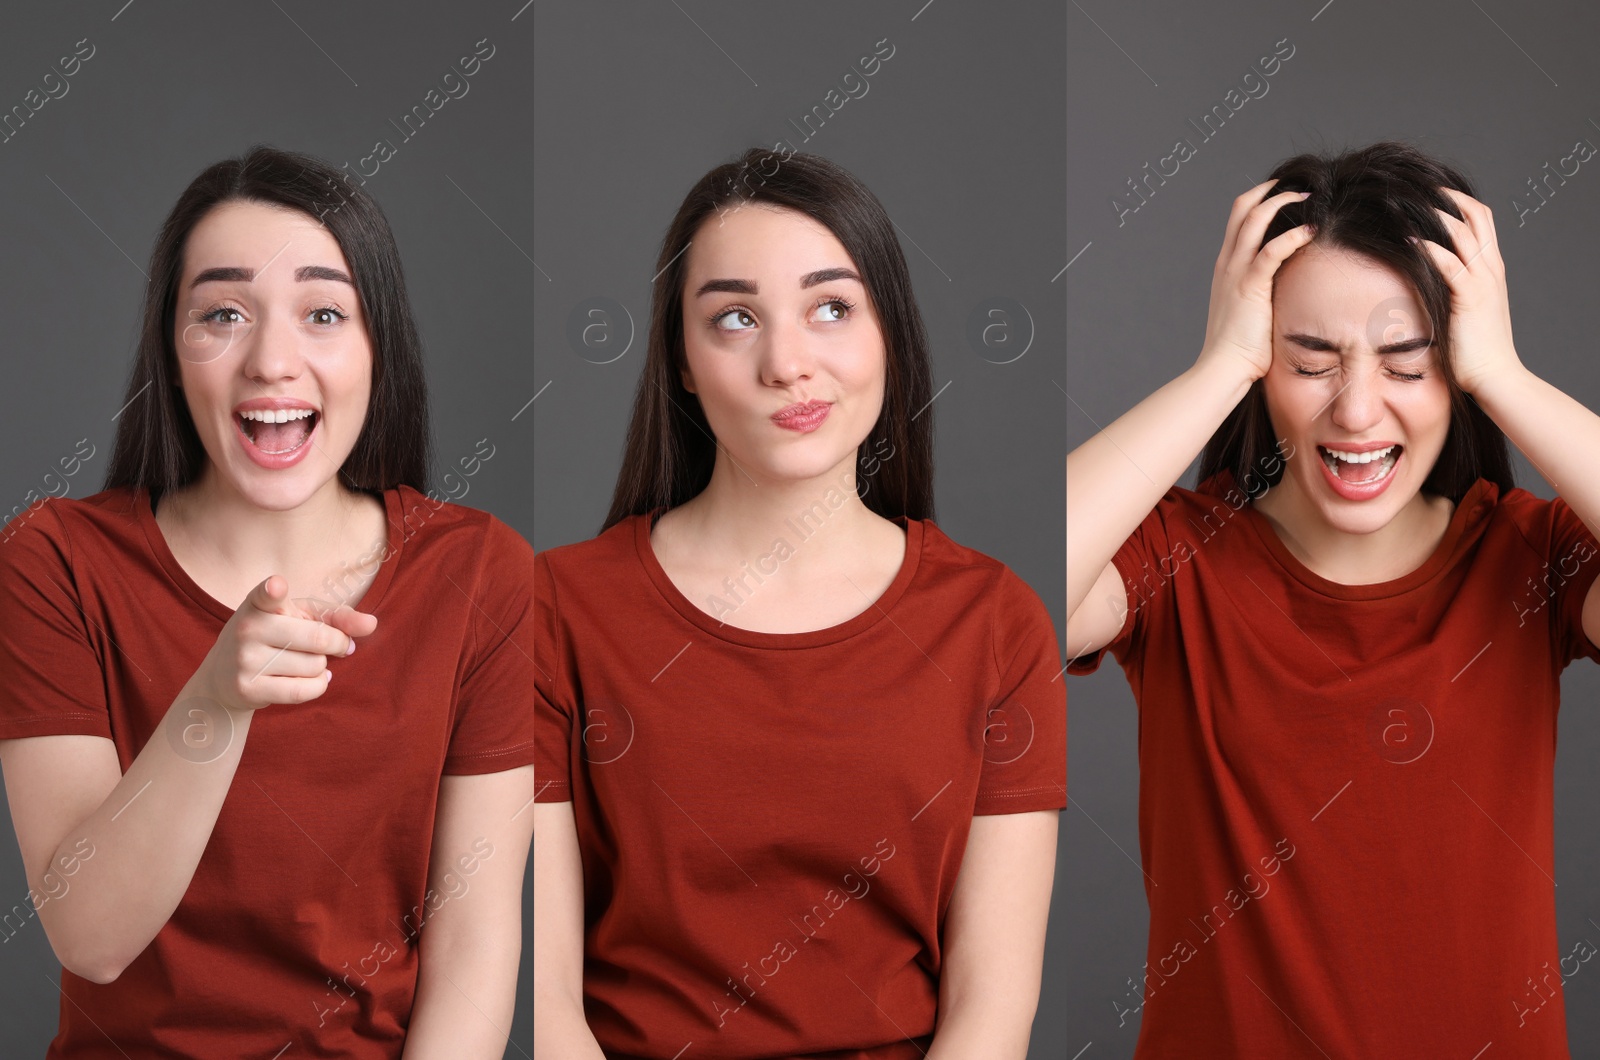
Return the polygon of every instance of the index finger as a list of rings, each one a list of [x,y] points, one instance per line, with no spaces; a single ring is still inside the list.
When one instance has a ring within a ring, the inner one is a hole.
[[[289,614],[275,613],[272,617],[272,634],[269,639],[277,646],[293,651],[316,655],[339,656],[347,654],[353,639],[346,633],[324,622],[311,618],[304,618]]]

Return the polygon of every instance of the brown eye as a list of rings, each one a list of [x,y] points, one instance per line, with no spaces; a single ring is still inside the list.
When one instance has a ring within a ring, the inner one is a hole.
[[[712,326],[724,330],[733,331],[748,330],[756,325],[753,318],[747,311],[740,309],[731,309],[722,312],[712,318]],[[736,317],[740,327],[724,327],[721,322],[731,316]]]
[[[243,322],[240,311],[233,307],[227,306],[222,306],[201,315],[198,319],[203,323],[213,323],[238,324]],[[236,317],[241,319],[232,319]]]
[[[840,298],[830,298],[819,304],[818,309],[824,314],[822,319],[829,322],[836,322],[847,319],[854,305]]]

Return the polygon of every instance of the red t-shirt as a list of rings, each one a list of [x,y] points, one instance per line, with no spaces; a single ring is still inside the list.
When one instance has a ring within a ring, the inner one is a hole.
[[[359,560],[379,567],[357,607],[380,618],[354,655],[330,662],[337,674],[323,696],[304,704],[267,706],[255,712],[238,770],[188,890],[166,925],[114,982],[100,985],[62,970],[59,1030],[48,1060],[305,1056],[399,1058],[410,1017],[418,969],[419,927],[458,892],[436,893],[426,883],[440,775],[495,772],[532,763],[531,664],[531,546],[510,527],[483,511],[437,502],[405,485],[385,492],[388,545]],[[83,733],[110,738],[125,772],[153,732],[236,609],[207,595],[179,566],[161,534],[145,490],[115,489],[77,500],[51,499],[10,523],[0,544],[0,738]],[[462,852],[462,856],[494,857],[492,848]]]
[[[907,536],[903,566],[876,604],[841,624],[807,633],[760,633],[723,624],[683,596],[660,567],[650,544],[651,518],[635,515],[590,541],[541,552],[536,558],[536,799],[573,802],[585,878],[584,1011],[595,1037],[612,1060],[787,1058],[921,1060],[936,1020],[942,929],[973,816],[1065,807],[1065,685],[1054,627],[1038,595],[1003,564],[953,542],[930,521],[898,519]],[[757,559],[743,585],[752,592],[772,566]]]
[[[1151,918],[1137,1057],[1454,1057],[1537,1058],[1568,1056],[1561,982],[1593,954],[1557,946],[1553,875],[1553,777],[1560,672],[1579,655],[1600,661],[1580,624],[1585,595],[1600,566],[1600,546],[1567,504],[1478,479],[1458,504],[1442,542],[1421,567],[1397,580],[1365,585],[1335,584],[1303,566],[1225,472],[1195,490],[1171,489],[1114,556],[1130,597],[1125,623],[1112,643],[1069,664],[1069,673],[1092,673],[1109,650],[1124,668],[1139,706],[1140,840]],[[1137,992],[1116,1001],[1126,1017],[1142,1006]]]

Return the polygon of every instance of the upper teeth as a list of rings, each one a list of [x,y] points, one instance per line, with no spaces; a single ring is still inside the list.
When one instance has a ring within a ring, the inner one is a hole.
[[[1397,446],[1390,446],[1383,449],[1360,453],[1354,453],[1324,448],[1324,451],[1341,460],[1353,463],[1365,463],[1384,458],[1394,450]]]
[[[240,413],[242,418],[267,423],[282,423],[292,420],[304,418],[314,414],[315,410],[308,408],[297,408],[293,409],[265,410],[248,410]]]

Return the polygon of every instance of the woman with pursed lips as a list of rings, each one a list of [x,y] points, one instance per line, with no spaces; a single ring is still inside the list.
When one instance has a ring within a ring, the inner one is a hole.
[[[535,1048],[543,1055],[593,1059],[780,1056],[857,1060],[1025,1058],[1038,1001],[1059,811],[1065,804],[1065,707],[1055,630],[1037,594],[1003,564],[951,540],[933,523],[931,377],[926,337],[893,227],[877,198],[845,170],[815,155],[753,151],[702,176],[684,200],[661,245],[646,358],[610,511],[597,537],[536,556]]]

